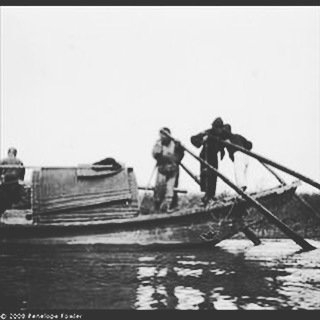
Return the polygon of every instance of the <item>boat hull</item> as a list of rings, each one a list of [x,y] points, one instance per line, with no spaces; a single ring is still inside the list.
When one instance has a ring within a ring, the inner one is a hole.
[[[141,214],[136,217],[124,219],[116,219],[108,221],[94,221],[82,223],[31,224],[11,223],[7,222],[0,225],[0,240],[2,243],[9,242],[16,242],[55,243],[59,242],[68,243],[91,243],[120,244],[130,244],[149,245],[157,243],[169,243],[173,244],[182,243],[200,243],[204,241],[199,236],[208,230],[209,224],[222,217],[229,211],[236,197],[230,197],[217,202],[211,207],[205,209],[200,207],[192,208],[187,208],[168,214],[153,214],[143,215]],[[298,183],[294,183],[286,186],[281,186],[251,195],[272,211],[289,201],[298,186]]]

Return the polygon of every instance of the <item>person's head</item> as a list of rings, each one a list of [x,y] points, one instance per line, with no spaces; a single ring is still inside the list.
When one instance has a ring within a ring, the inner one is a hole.
[[[162,143],[167,143],[170,141],[170,137],[169,139],[164,133],[161,132],[163,131],[169,133],[167,134],[171,134],[171,133],[170,129],[166,127],[162,127],[159,132],[160,136],[160,139]]]
[[[230,124],[225,124],[223,127],[223,131],[225,138],[229,138],[232,133],[231,131],[231,127]]]
[[[17,149],[13,147],[10,147],[8,150],[8,157],[11,158],[15,158],[17,154]]]
[[[217,117],[212,123],[212,128],[221,128],[223,125],[223,121],[221,117]]]
[[[229,124],[225,124],[224,126],[224,130],[227,132],[231,133],[231,125]]]

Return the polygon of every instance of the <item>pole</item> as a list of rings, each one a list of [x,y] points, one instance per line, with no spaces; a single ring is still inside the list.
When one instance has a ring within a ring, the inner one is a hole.
[[[150,187],[151,189],[151,184],[152,180],[153,177],[155,172],[156,172],[157,167],[156,164],[153,168],[152,172],[147,185],[146,189],[147,191]],[[139,205],[141,209],[142,207],[142,203],[145,198],[146,194],[144,193],[141,199]],[[153,191],[154,189],[154,188],[152,189]],[[140,189],[139,187],[138,189]]]
[[[317,182],[297,172],[277,163],[260,155],[229,142],[224,141],[219,139],[215,137],[215,139],[225,146],[227,146],[231,147],[248,155],[262,162],[272,166],[289,174],[307,183],[320,190],[320,184]]]
[[[181,167],[185,170],[188,175],[189,173],[189,175],[196,183],[200,185],[200,181],[189,169],[185,167],[185,165],[180,162],[181,163],[179,163]]]
[[[312,212],[315,217],[319,219],[320,217],[320,213],[316,210],[306,201],[303,198],[296,194],[294,194],[295,199],[297,200],[301,203],[306,207],[308,208],[310,212]],[[286,183],[284,180],[267,165],[261,162],[261,163],[269,172],[273,174],[278,181],[283,185],[287,184]]]
[[[183,148],[187,152],[196,159],[202,163],[208,168],[214,171],[217,175],[220,178],[228,185],[239,194],[246,200],[259,210],[269,221],[271,223],[278,227],[281,231],[285,234],[305,250],[312,250],[316,248],[310,244],[299,235],[292,230],[275,216],[275,215],[253,198],[244,192],[234,184],[226,177],[208,163],[196,155],[184,146],[165,131],[160,131],[165,135],[177,143],[180,143]]]
[[[240,229],[244,234],[247,238],[253,242],[255,246],[257,246],[261,244],[261,241],[252,230],[247,226],[245,226],[241,229]]]
[[[263,166],[275,177],[278,181],[279,182],[283,185],[286,185],[286,182],[273,170],[267,165],[265,163],[261,162],[260,162],[262,165]]]
[[[150,191],[154,191],[154,188],[152,187],[139,186],[138,189],[141,190]],[[187,192],[187,190],[182,189],[174,188],[174,192],[186,194]]]

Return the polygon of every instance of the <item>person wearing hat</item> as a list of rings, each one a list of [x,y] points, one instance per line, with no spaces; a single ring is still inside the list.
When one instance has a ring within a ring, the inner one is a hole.
[[[219,143],[215,138],[216,137],[223,139],[225,138],[224,125],[223,121],[221,117],[217,117],[212,123],[211,128],[207,130],[197,134],[191,137],[191,142],[194,146],[198,148],[202,147],[199,157],[205,161],[218,170],[218,154],[220,151],[220,157],[222,161],[225,154],[224,150],[224,146]],[[211,170],[207,168],[204,164],[200,163],[200,190],[206,193],[202,200],[205,206],[215,196],[217,183],[217,175]]]
[[[0,161],[0,213],[7,209],[11,207],[13,203],[17,203],[20,199],[21,187],[19,182],[24,180],[25,172],[22,161],[17,158],[17,149],[13,147],[8,149],[8,157]]]
[[[184,151],[180,144],[175,142],[165,135],[162,131],[171,134],[170,128],[164,127],[159,132],[159,138],[156,142],[152,150],[152,157],[156,160],[157,172],[156,182],[154,192],[154,202],[156,211],[166,212],[170,213],[177,202],[176,196],[174,192],[174,187],[177,186],[179,174],[179,165],[184,155]]]

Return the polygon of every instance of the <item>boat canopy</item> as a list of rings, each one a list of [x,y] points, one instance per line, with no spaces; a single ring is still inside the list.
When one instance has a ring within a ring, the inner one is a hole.
[[[31,201],[34,221],[37,223],[50,223],[74,221],[106,220],[119,218],[128,218],[137,215],[139,210],[138,205],[138,190],[134,173],[132,168],[122,167],[116,170],[95,170],[89,166],[86,168],[42,168],[33,172],[32,181],[32,197]]]

